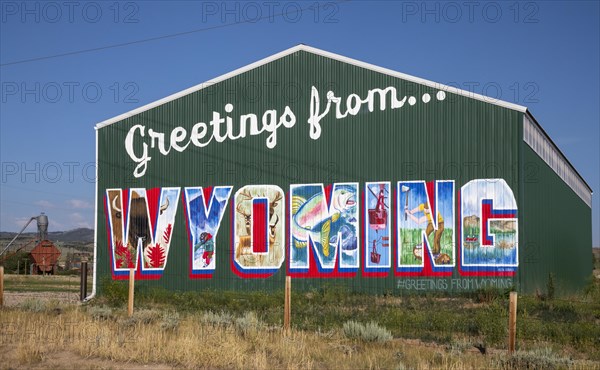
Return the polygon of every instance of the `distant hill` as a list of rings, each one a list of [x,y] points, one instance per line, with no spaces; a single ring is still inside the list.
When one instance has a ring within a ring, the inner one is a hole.
[[[464,217],[463,224],[464,222],[464,227],[467,228],[468,227],[475,228],[479,227],[480,218],[476,216],[473,215],[471,216]]]
[[[516,222],[513,220],[493,220],[495,221],[491,221],[491,226],[492,230],[507,233],[512,233],[516,232]]]
[[[86,243],[94,241],[94,230],[87,228],[78,228],[73,230],[61,232],[57,232],[56,239],[60,241],[70,242],[77,241],[86,242]]]
[[[52,241],[69,242],[75,242],[90,243],[94,241],[94,230],[87,228],[79,228],[67,231],[51,232],[48,233],[48,239]],[[12,239],[18,233],[12,232],[0,232],[0,239]],[[20,238],[35,237],[37,234],[37,232],[28,232],[22,234]]]

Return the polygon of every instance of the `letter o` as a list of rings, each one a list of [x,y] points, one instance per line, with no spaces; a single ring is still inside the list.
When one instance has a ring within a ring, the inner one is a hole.
[[[62,176],[62,172],[61,168],[59,164],[55,162],[50,162],[45,164],[42,168],[42,178],[47,182],[51,183],[55,183],[59,181]],[[48,176],[48,170],[50,169],[53,168],[56,170],[56,174],[54,178]]]
[[[94,82],[89,82],[84,85],[82,89],[82,96],[86,102],[91,103],[95,103],[99,101],[101,99],[102,95],[102,91],[101,87],[98,83]],[[89,93],[89,88],[92,87],[95,89],[95,94],[94,98],[90,98]]]
[[[502,10],[498,3],[492,2],[488,2],[483,6],[482,11],[483,18],[488,22],[492,23],[496,23],[501,19],[502,15]],[[489,15],[489,11],[487,10],[492,7],[494,8],[496,13],[494,18],[490,17]]]
[[[61,99],[62,95],[62,91],[61,87],[58,83],[52,82],[45,84],[44,85],[42,89],[42,95],[45,101],[51,103],[55,103],[59,101]],[[48,92],[49,88],[54,88],[55,92],[54,97],[52,98],[51,99]]]
[[[53,2],[48,2],[46,3],[45,3],[42,9],[42,14],[44,18],[45,21],[49,23],[55,23],[59,21],[61,19],[62,15],[62,10],[58,4],[59,3]],[[55,16],[54,18],[50,18],[48,10],[50,8],[54,8],[54,12]]]
[[[292,2],[290,3],[286,3],[283,7],[282,15],[284,19],[288,22],[292,23],[296,23],[299,22],[302,17],[302,9],[299,4],[295,3],[296,2]],[[290,16],[288,9],[291,7],[295,7],[295,11],[290,12],[293,14],[297,14],[295,18],[291,17]]]
[[[102,15],[102,9],[97,3],[93,2],[89,2],[84,5],[82,9],[82,16],[85,21],[91,23],[96,23],[101,19]],[[95,17],[90,17],[89,12],[89,8],[94,8],[95,12]]]

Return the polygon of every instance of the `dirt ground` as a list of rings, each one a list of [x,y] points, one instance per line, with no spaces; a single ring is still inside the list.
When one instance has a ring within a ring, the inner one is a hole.
[[[4,290],[4,304],[9,307],[16,306],[25,300],[30,299],[37,299],[45,302],[50,301],[56,301],[69,304],[78,302],[79,298],[79,276],[51,276],[23,275],[5,274]],[[88,295],[90,289],[88,286]]]
[[[160,370],[173,369],[173,367],[162,364],[151,364],[145,365],[133,363],[121,362],[106,359],[92,358],[86,358],[78,354],[71,351],[63,351],[52,353],[43,353],[38,363],[28,363],[16,366],[12,364],[19,364],[19,351],[17,345],[7,345],[0,348],[0,369],[35,369],[39,368],[50,369],[142,369],[155,369]]]
[[[78,302],[79,298],[79,293],[61,292],[4,292],[4,302],[5,306],[10,307],[19,305],[22,302],[28,299],[38,299],[45,302],[50,301],[59,301],[63,303],[74,303]]]

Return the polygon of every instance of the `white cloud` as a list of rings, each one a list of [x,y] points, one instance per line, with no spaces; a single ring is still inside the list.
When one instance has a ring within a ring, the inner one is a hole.
[[[67,204],[71,207],[77,209],[93,209],[94,207],[92,203],[85,200],[75,199],[71,199],[67,201]]]
[[[52,202],[45,200],[41,200],[34,202],[34,204],[44,208],[54,208],[55,206]]]
[[[17,217],[13,219],[14,226],[15,225],[20,230],[30,219],[30,217]],[[26,231],[28,231],[29,227],[28,228]]]
[[[84,216],[79,213],[76,212],[69,215],[71,228],[93,228],[91,224]]]
[[[16,217],[12,219],[13,227],[9,227],[8,229],[1,231],[10,231],[17,232],[20,230],[30,221],[31,217]],[[48,231],[56,231],[63,230],[64,225],[54,219],[50,219],[49,224]],[[35,232],[37,229],[37,224],[34,219],[23,232]]]
[[[70,214],[70,219],[73,221],[78,221],[83,220],[83,216],[79,213],[77,212],[75,212]]]
[[[61,231],[65,230],[65,228],[64,224],[58,221],[55,220],[57,219],[53,219],[51,222],[49,219],[49,231]]]

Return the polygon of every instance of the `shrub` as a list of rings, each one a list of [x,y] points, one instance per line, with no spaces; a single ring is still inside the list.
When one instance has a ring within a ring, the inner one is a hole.
[[[461,354],[468,350],[469,349],[474,347],[473,343],[469,340],[463,338],[459,339],[452,338],[446,346],[446,350],[452,354],[456,355]]]
[[[543,347],[530,351],[516,351],[512,356],[500,358],[498,365],[503,368],[520,369],[550,369],[565,368],[573,366],[573,361],[569,358],[561,357],[554,353],[551,348]]]
[[[548,278],[547,285],[547,297],[550,301],[551,300],[554,298],[555,292],[555,288],[554,277],[552,273],[550,273]]]
[[[504,342],[507,335],[506,319],[508,315],[506,308],[497,301],[495,303],[489,304],[474,311],[469,319],[468,330],[469,334],[477,336],[481,339],[483,345],[497,345]]]
[[[478,303],[493,303],[498,300],[502,298],[506,295],[504,292],[497,288],[493,287],[482,288],[477,290],[473,293],[474,301]]]
[[[155,322],[159,319],[161,315],[158,311],[150,309],[141,309],[134,311],[132,316],[125,319],[122,323],[127,326],[134,326],[138,324],[147,325]]]
[[[390,340],[393,338],[390,332],[385,328],[380,327],[376,322],[370,322],[366,325],[353,321],[347,321],[343,326],[343,331],[345,336],[349,338],[356,339],[360,339],[369,342],[385,342]]]
[[[107,320],[112,318],[113,316],[113,312],[111,308],[106,306],[92,306],[88,308],[88,312],[94,319],[101,320]]]
[[[41,301],[40,299],[34,298],[28,298],[19,304],[19,307],[23,310],[33,312],[41,312],[45,310],[46,306],[45,302]]]
[[[27,264],[22,262],[25,259],[29,260],[29,253],[21,251],[12,255],[4,260],[3,265],[5,269],[5,273],[11,273],[15,272],[19,274],[27,274],[26,268]]]
[[[600,301],[600,279],[596,278],[593,274],[589,277],[588,277],[586,285],[584,289],[584,292],[587,297],[593,301]]]
[[[172,331],[176,330],[180,322],[180,317],[178,313],[174,311],[167,311],[163,313],[162,318],[160,324],[161,328],[166,331]]]
[[[152,309],[141,309],[134,312],[132,316],[136,321],[141,323],[144,324],[148,324],[152,323],[156,321],[160,318],[161,314],[160,312]]]
[[[228,313],[223,311],[215,313],[211,311],[206,311],[208,312],[204,312],[201,318],[201,321],[208,324],[219,326],[223,326],[231,324],[233,321],[233,316]]]
[[[109,278],[105,278],[102,284],[102,295],[107,301],[111,306],[118,306],[128,301],[128,286],[124,282],[120,281],[114,281]]]
[[[64,308],[65,308],[61,302],[57,300],[51,300],[45,302],[45,311],[55,315],[60,315],[64,313]]]
[[[243,337],[247,337],[251,335],[257,335],[258,331],[262,326],[262,324],[254,312],[248,312],[243,316],[235,319],[234,324],[237,333]]]

